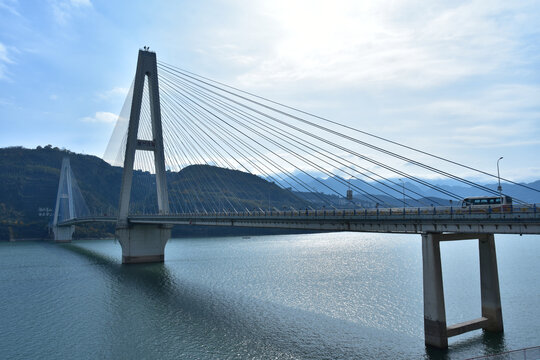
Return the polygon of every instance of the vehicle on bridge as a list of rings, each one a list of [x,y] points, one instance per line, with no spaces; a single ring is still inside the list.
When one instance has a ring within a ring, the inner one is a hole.
[[[485,196],[469,197],[462,200],[462,207],[475,206],[482,206],[505,205],[512,205],[512,197],[504,195],[502,196]]]

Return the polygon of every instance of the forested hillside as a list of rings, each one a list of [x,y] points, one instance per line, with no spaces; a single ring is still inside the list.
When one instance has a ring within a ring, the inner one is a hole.
[[[48,145],[34,149],[14,147],[0,149],[0,240],[24,238],[46,238],[48,234],[48,225],[53,215],[62,159],[69,155],[72,170],[82,194],[91,212],[102,214],[114,214],[117,208],[122,169],[112,166],[95,156],[78,154]],[[306,201],[300,199],[290,192],[251,174],[207,165],[192,165],[177,173],[167,172],[167,178],[172,211],[208,211],[216,209],[237,210],[290,206],[301,208],[307,205]],[[131,212],[150,212],[155,203],[155,183],[154,174],[138,171],[134,173]],[[109,237],[113,235],[114,225],[91,224],[83,227],[77,227],[76,237]]]

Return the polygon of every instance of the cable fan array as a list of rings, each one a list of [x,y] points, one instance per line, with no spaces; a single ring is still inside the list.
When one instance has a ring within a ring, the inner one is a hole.
[[[267,99],[212,80],[162,62],[158,62],[162,124],[171,212],[188,212],[245,211],[284,208],[320,208],[325,207],[342,208],[446,205],[449,200],[459,201],[463,196],[426,180],[430,178],[443,178],[474,188],[482,194],[499,195],[498,191],[436,167],[433,162],[488,177],[497,177],[484,171],[348,126]],[[137,151],[136,155],[131,208],[132,212],[157,213],[153,152]],[[131,98],[129,94],[113,135],[120,151],[110,162],[119,165],[123,162]],[[152,140],[148,84],[145,80],[138,139]],[[343,189],[355,190],[357,196],[345,198]],[[540,191],[505,179],[501,180],[535,191]],[[425,197],[426,191],[437,195]]]

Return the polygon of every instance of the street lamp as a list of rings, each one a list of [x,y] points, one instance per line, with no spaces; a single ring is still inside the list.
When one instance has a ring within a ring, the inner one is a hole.
[[[504,158],[502,157],[501,157],[497,160],[497,164],[498,182],[498,187],[497,189],[499,192],[500,197],[502,198],[502,189],[500,179],[499,161]]]

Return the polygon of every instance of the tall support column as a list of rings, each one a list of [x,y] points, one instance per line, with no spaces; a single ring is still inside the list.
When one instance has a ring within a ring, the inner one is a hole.
[[[480,329],[497,332],[503,331],[503,326],[495,246],[493,234],[426,233],[422,235],[423,271],[424,301],[424,317],[425,341],[426,345],[442,348],[448,348],[448,338],[471,331]],[[446,320],[440,251],[440,241],[471,240],[478,239],[479,247],[482,317],[446,327]]]
[[[442,272],[439,240],[434,233],[422,234],[423,277],[424,313],[424,321],[425,341],[426,345],[442,348],[448,347],[448,341],[444,297]]]
[[[154,152],[154,158],[155,164],[158,207],[160,213],[169,213],[169,208],[168,195],[166,183],[164,157],[159,90],[156,56],[154,52],[140,50],[139,52],[130,115],[124,161],[120,198],[118,222],[120,226],[127,224],[135,156],[135,151],[137,150]],[[142,101],[145,77],[147,77],[149,86],[152,130],[152,135],[153,139],[150,141],[137,139]]]
[[[75,228],[73,225],[67,226],[60,226],[58,225],[60,213],[60,206],[68,206],[68,219],[73,219],[75,215],[73,200],[72,179],[71,180],[70,162],[69,157],[64,157],[62,163],[57,194],[55,209],[53,220],[52,228],[55,242],[71,242]],[[66,218],[61,220],[67,220]]]
[[[139,50],[130,115],[124,161],[116,235],[122,245],[123,257],[123,263],[146,262],[162,262],[164,257],[164,247],[170,237],[171,227],[164,225],[130,225],[128,220],[135,154],[136,150],[154,152],[158,208],[160,214],[168,214],[169,206],[165,167],[160,104],[156,54],[146,50]],[[151,115],[152,133],[152,140],[142,140],[137,138],[138,133],[145,76],[148,80]]]
[[[493,234],[484,234],[479,240],[479,251],[480,273],[481,291],[482,317],[487,318],[487,320],[483,327],[486,331],[503,332],[503,327],[502,310],[500,296],[500,290],[498,276],[498,271],[496,255],[495,243]]]

